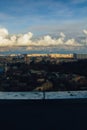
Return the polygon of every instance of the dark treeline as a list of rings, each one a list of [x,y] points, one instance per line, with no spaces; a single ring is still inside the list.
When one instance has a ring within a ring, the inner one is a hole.
[[[42,69],[46,70],[50,72],[54,72],[52,71],[56,72],[65,73],[74,73],[82,75],[87,76],[87,60],[77,60],[79,61],[71,62],[63,62],[59,64],[52,64],[49,62],[45,63],[41,62],[37,63],[31,63],[29,67],[37,70],[37,69],[41,70],[39,69],[43,70]]]

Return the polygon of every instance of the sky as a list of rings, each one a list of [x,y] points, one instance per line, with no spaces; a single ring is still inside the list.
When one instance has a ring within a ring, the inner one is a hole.
[[[1,53],[9,52],[14,53],[34,52],[41,51],[41,52],[48,51],[53,52],[51,51],[56,51],[61,53],[66,52],[71,52],[86,53],[87,39],[87,0],[11,0],[0,0],[0,49]]]

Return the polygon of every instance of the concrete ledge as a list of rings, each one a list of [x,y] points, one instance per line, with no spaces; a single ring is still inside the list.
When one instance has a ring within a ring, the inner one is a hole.
[[[50,93],[47,92],[45,96],[45,99],[78,99],[87,98],[87,91],[64,91],[66,92],[62,91],[64,92],[48,92]]]
[[[16,100],[14,99],[19,100],[23,100],[21,99],[26,100],[38,100],[47,99],[45,100],[49,99],[47,100],[52,99],[56,99],[54,100],[59,99],[85,99],[83,98],[87,99],[87,91],[64,91],[62,92],[43,92],[45,93],[41,92],[0,92],[0,99],[9,100],[9,99],[12,100],[10,99]]]

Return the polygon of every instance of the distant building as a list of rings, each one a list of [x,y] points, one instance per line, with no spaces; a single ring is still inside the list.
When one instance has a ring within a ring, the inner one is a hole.
[[[53,58],[73,58],[73,54],[50,54],[50,57]]]
[[[77,59],[87,59],[87,54],[74,54],[74,58]]]
[[[27,57],[47,57],[49,55],[47,54],[27,54]]]

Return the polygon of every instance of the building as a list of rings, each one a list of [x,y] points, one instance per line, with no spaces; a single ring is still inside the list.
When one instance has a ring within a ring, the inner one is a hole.
[[[77,59],[87,59],[87,54],[74,54],[74,58]]]
[[[47,54],[28,54],[27,57],[47,57],[49,55]]]
[[[51,58],[73,58],[73,54],[49,54]]]

